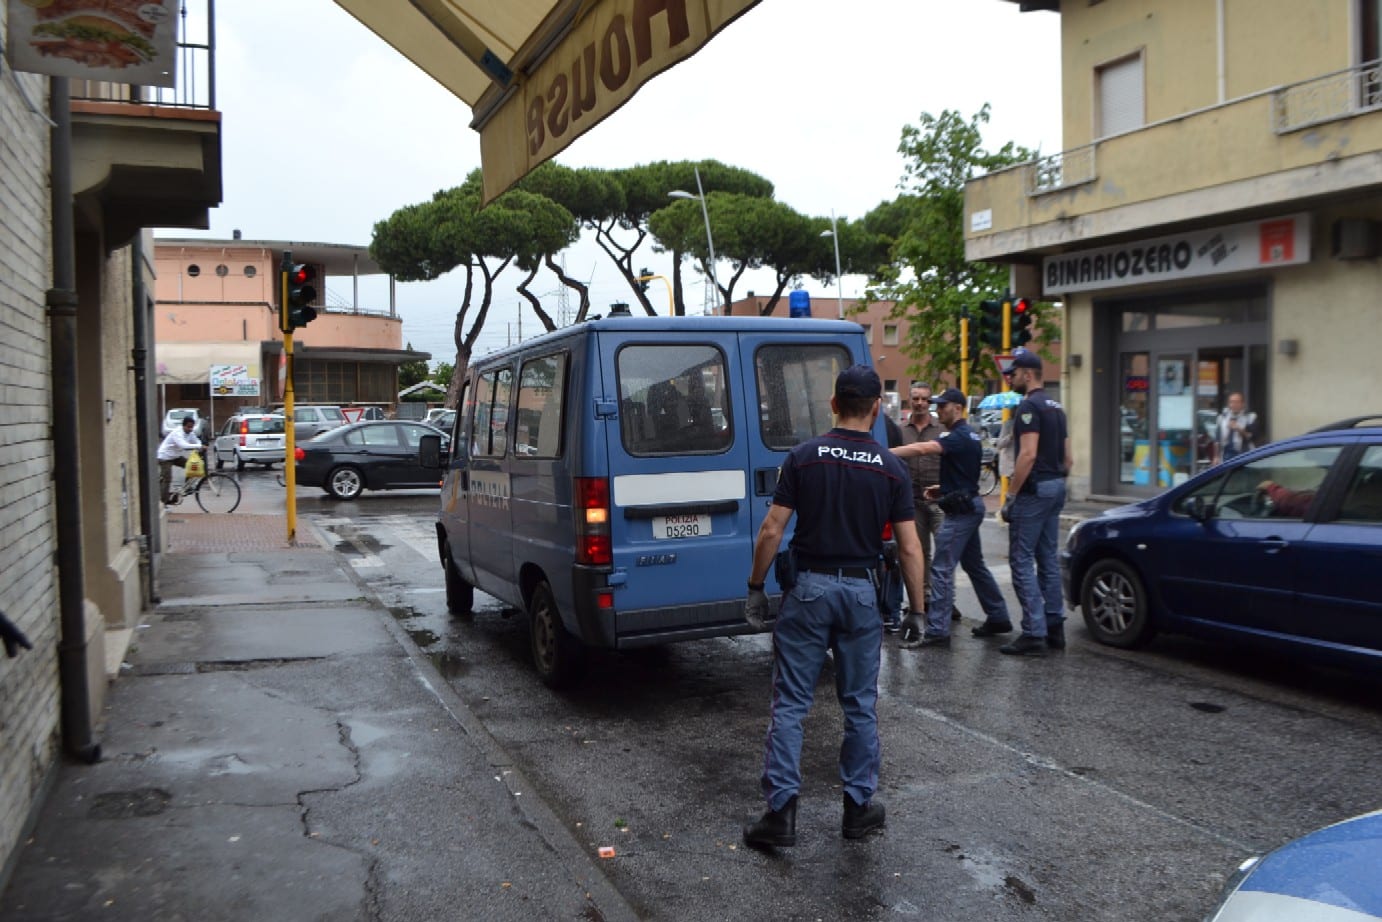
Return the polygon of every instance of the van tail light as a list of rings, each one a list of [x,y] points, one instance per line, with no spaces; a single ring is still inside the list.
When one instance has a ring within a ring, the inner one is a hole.
[[[891,522],[886,522],[882,532],[882,541],[889,541],[893,540],[893,531]]]
[[[294,453],[295,461],[299,462],[305,459],[305,451],[303,448],[295,446]]]
[[[612,544],[610,526],[609,484],[606,478],[575,478],[575,502],[576,563],[586,565],[603,566],[612,564]]]

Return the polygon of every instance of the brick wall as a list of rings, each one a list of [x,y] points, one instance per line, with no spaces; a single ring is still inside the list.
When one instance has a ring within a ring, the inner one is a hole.
[[[0,82],[0,219],[0,419],[0,607],[34,642],[34,649],[8,660],[0,649],[0,870],[12,855],[42,781],[55,760],[59,742],[59,686],[57,670],[58,611],[53,510],[49,340],[44,298],[51,281],[48,123],[32,113],[16,88],[14,76],[46,114],[47,79],[27,74],[12,75],[7,66]],[[7,42],[6,4],[0,4],[0,42]]]

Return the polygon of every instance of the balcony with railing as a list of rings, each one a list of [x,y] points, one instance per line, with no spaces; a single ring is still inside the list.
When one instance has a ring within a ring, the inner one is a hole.
[[[1382,186],[1382,63],[1374,62],[1165,119],[1128,132],[972,180],[966,185],[966,254],[971,259],[1001,259],[1182,222],[1247,212],[1306,208],[1313,201]]]
[[[74,79],[69,82],[73,135],[73,185],[79,199],[93,200],[100,207],[83,213],[99,215],[108,246],[118,245],[145,227],[209,227],[209,210],[220,203],[222,195],[220,116],[215,99],[214,0],[185,0],[179,4],[173,88]]]

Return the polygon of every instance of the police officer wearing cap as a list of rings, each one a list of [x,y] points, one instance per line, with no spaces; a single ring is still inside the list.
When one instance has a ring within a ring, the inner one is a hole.
[[[930,572],[930,586],[924,621],[912,613],[903,621],[902,646],[908,648],[948,648],[955,593],[954,573],[957,563],[966,570],[986,617],[986,623],[1010,623],[1006,602],[983,557],[980,530],[986,511],[978,490],[982,456],[981,437],[968,426],[966,397],[956,388],[949,388],[931,400],[946,431],[933,441],[915,442],[892,450],[901,457],[941,454],[940,483],[926,488],[925,497],[939,504],[946,516],[935,537],[935,553]]]
[[[1013,434],[1018,448],[1010,488],[1010,498],[1001,515],[1009,524],[1009,555],[1012,583],[1022,610],[1022,635],[1000,648],[1000,652],[1011,655],[1042,656],[1050,649],[1063,649],[1065,610],[1058,556],[1059,520],[1066,499],[1066,478],[1073,464],[1066,417],[1061,405],[1047,396],[1042,386],[1042,362],[1034,352],[1019,348],[1005,374],[1013,391],[1026,396],[1015,410]]]
[[[876,570],[885,524],[892,523],[908,593],[918,599],[924,566],[915,527],[910,478],[904,465],[871,436],[880,407],[881,383],[873,369],[858,364],[839,373],[831,401],[836,427],[793,448],[783,463],[771,505],[755,541],[745,613],[749,625],[762,628],[769,612],[763,584],[793,513],[797,523],[788,549],[795,562],[795,584],[785,592],[773,630],[773,696],[761,784],[768,808],[761,818],[743,829],[744,842],[757,847],[795,845],[803,726],[828,650],[833,654],[837,693],[846,725],[838,763],[843,789],[842,836],[859,839],[885,826],[885,807],[874,799],[881,761],[876,709],[882,626],[877,604]]]

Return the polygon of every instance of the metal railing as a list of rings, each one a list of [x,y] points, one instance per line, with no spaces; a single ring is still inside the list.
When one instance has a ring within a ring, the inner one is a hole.
[[[174,87],[156,87],[90,80],[71,80],[70,97],[75,100],[128,103],[202,110],[215,110],[215,0],[184,0],[179,5]]]
[[[1376,60],[1279,89],[1273,92],[1272,118],[1274,131],[1278,134],[1293,132],[1314,125],[1349,117],[1360,113],[1382,109],[1382,61]]]
[[[1029,197],[1051,192],[1094,181],[1096,177],[1096,145],[1091,144],[1083,147],[1061,152],[1032,162],[1026,166],[1026,192]]]

